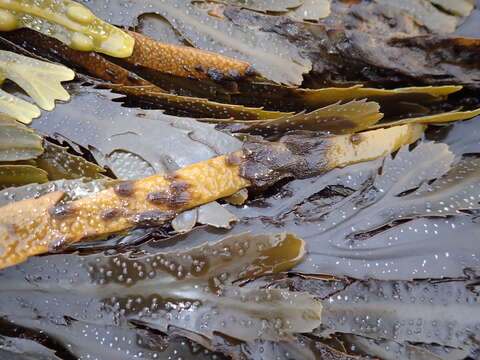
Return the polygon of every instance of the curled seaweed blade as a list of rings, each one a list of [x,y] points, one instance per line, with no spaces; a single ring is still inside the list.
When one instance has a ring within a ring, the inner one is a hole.
[[[54,112],[46,113],[32,124],[33,128],[55,138],[64,139],[88,149],[96,149],[92,152],[99,165],[108,165],[118,178],[136,179],[157,173],[171,172],[169,165],[172,158],[179,167],[184,167],[213,157],[241,149],[241,142],[233,137],[214,129],[212,125],[200,123],[190,118],[182,118],[166,115],[158,110],[142,110],[123,107],[121,103],[112,101],[120,96],[106,90],[72,86],[72,100],[65,104],[59,104]],[[133,166],[127,165],[134,162]]]
[[[384,116],[379,111],[379,106],[376,102],[357,101],[353,101],[346,104],[333,104],[316,110],[309,113],[301,113],[296,115],[280,117],[276,119],[259,121],[241,121],[237,120],[225,121],[218,121],[220,129],[227,129],[232,132],[244,132],[263,135],[278,134],[296,130],[322,131],[337,134],[344,134],[357,132],[368,128],[379,121]]]
[[[47,110],[52,110],[55,106],[55,100],[60,100],[67,101],[70,97],[67,91],[59,84],[63,81],[72,80],[76,73],[64,66],[53,64],[46,62],[37,60],[10,52],[0,50],[0,68],[2,76],[15,82],[26,91],[41,108]]]
[[[71,318],[60,323],[48,318],[42,317],[31,319],[19,316],[12,316],[8,318],[14,325],[14,330],[20,333],[26,332],[25,337],[32,336],[34,340],[38,333],[52,343],[60,344],[63,348],[63,353],[67,352],[69,357],[74,357],[80,359],[127,360],[134,358],[145,359],[165,359],[191,358],[207,360],[221,360],[222,358],[202,347],[184,338],[164,336],[145,329],[140,329],[133,326],[126,328],[122,328],[108,325],[78,321]],[[18,345],[18,349],[26,351],[32,347],[43,349],[52,356],[45,358],[33,357],[32,360],[57,360],[52,351],[32,341],[28,342],[29,348],[24,347],[23,339],[14,339]]]
[[[40,109],[36,106],[26,101],[12,95],[0,89],[0,112],[9,116],[23,123],[28,124],[35,118],[39,117],[41,113]]]
[[[59,301],[63,296],[66,304],[61,306],[62,315],[74,318],[85,317],[93,322],[97,312],[75,312],[88,302],[90,310],[97,307],[103,313],[102,322],[114,323],[123,327],[129,323],[142,324],[161,331],[174,333],[176,328],[201,335],[213,343],[217,333],[246,342],[252,342],[258,339],[278,341],[292,339],[293,334],[299,332],[309,332],[320,324],[321,305],[311,295],[299,292],[295,293],[280,289],[260,289],[252,287],[240,287],[234,284],[239,280],[266,275],[271,275],[287,270],[302,260],[305,253],[304,242],[290,234],[274,234],[252,235],[245,233],[183,251],[159,253],[138,257],[130,257],[126,255],[106,256],[101,254],[84,257],[65,255],[49,258],[50,266],[43,267],[40,257],[24,264],[25,268],[17,267],[1,273],[1,314],[8,317],[14,316],[16,309],[22,304],[9,301],[13,297],[19,295],[18,290],[22,291],[24,301],[30,304],[22,315],[26,318],[35,317],[36,300],[41,312],[51,312],[51,318],[55,316],[55,304],[44,303],[45,297],[54,296]],[[35,269],[41,272],[42,267],[50,276],[37,276],[33,283],[22,281],[20,285],[15,279],[26,271]],[[70,302],[66,300],[74,296],[78,301]],[[101,284],[102,292],[96,290]]]
[[[445,145],[425,143],[410,151],[402,149],[394,159],[387,157],[381,173],[371,185],[347,197],[322,218],[316,229],[312,227],[309,236],[299,231],[309,242],[310,258],[296,269],[302,272],[323,272],[362,278],[371,276],[398,279],[433,276],[438,277],[460,275],[464,266],[477,266],[480,254],[472,241],[479,226],[469,217],[464,215],[462,211],[479,209],[480,205],[476,197],[480,189],[479,177],[480,163],[477,158],[468,158],[453,165],[453,155]],[[452,232],[462,233],[458,241],[462,241],[462,246],[450,243]],[[298,223],[308,223],[308,215],[299,207],[295,213],[303,219]],[[416,219],[420,217],[444,217],[450,215],[459,215],[451,219]],[[379,264],[372,270],[372,262]]]
[[[240,84],[240,94],[232,96],[234,101],[252,106],[265,106],[271,109],[276,109],[285,111],[304,110],[312,111],[334,103],[365,99],[379,103],[383,113],[396,115],[410,112],[413,105],[420,109],[426,106],[446,100],[449,95],[461,90],[462,86],[438,86],[408,87],[393,89],[370,88],[357,85],[340,88],[336,87],[324,87],[317,89],[298,88],[264,83],[254,83],[250,84]]]
[[[427,104],[433,102],[437,102],[446,99],[448,95],[457,92],[463,88],[460,86],[450,86],[452,85],[440,86],[408,87],[393,89],[381,89],[364,87],[360,85],[344,88],[307,89],[299,89],[295,90],[298,97],[311,107],[327,103],[331,103],[339,101],[346,101],[365,98],[383,104],[391,102],[393,103],[406,102],[417,102],[421,104]]]
[[[6,117],[0,117],[0,162],[25,160],[34,159],[43,153],[42,138],[34,133],[32,130],[10,118]]]
[[[134,41],[130,36],[121,30],[97,18],[89,9],[75,1],[67,0],[17,0],[13,1],[1,0],[0,5],[2,19],[8,20],[3,25],[3,31],[13,30],[23,27],[28,27],[54,37],[75,49],[86,51],[98,51],[116,57],[126,57],[130,55],[133,49]]]

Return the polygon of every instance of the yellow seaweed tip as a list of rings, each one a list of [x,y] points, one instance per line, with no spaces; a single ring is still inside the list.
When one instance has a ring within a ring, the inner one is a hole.
[[[134,48],[135,42],[134,38],[122,30],[118,29],[118,32],[112,32],[106,40],[101,43],[101,49],[105,54],[120,58],[128,57],[132,55]]]
[[[85,25],[92,23],[95,18],[95,17],[91,11],[85,7],[78,4],[73,4],[68,7],[66,13],[69,19]]]

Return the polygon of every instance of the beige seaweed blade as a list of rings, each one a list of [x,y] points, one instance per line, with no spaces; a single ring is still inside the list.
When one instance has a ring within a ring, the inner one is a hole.
[[[0,268],[11,266],[26,259],[30,256],[60,249],[66,244],[76,242],[86,237],[110,234],[127,229],[136,225],[158,225],[171,220],[177,213],[233,194],[243,188],[252,186],[251,180],[240,175],[241,168],[249,161],[241,151],[224,156],[220,156],[179,170],[172,174],[161,174],[142,179],[118,184],[114,187],[62,205],[56,205],[63,193],[51,193],[37,199],[30,199],[10,204],[0,209]],[[416,140],[423,134],[424,125],[409,124],[401,126],[371,131],[360,134],[336,136],[324,139],[321,149],[311,156],[320,159],[317,163],[325,164],[321,169],[314,169],[316,173],[357,162],[373,159],[382,156]],[[274,152],[280,149],[280,156],[288,163],[305,160],[290,153],[281,143],[272,143],[264,146]],[[262,165],[265,172],[270,172],[268,162]]]
[[[72,0],[0,0],[0,30],[5,31],[13,30],[23,27],[27,27],[58,39],[72,48],[83,51],[98,51],[116,57],[129,57],[133,51],[134,39],[120,29],[103,21],[95,16],[88,8]]]
[[[75,73],[70,69],[64,66],[41,61],[14,53],[0,50],[0,67],[4,77],[13,81],[23,88],[42,109],[47,110],[53,110],[55,106],[55,100],[60,100],[67,101],[70,97],[67,91],[61,86],[61,82],[66,81],[73,80]]]
[[[27,124],[31,122],[33,118],[38,118],[41,114],[40,109],[36,106],[26,101],[12,95],[0,89],[0,112],[9,116],[16,119],[21,122]]]

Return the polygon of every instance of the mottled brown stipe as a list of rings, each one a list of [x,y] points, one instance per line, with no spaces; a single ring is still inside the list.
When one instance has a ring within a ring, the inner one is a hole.
[[[251,186],[263,186],[271,184],[287,176],[308,177],[333,168],[376,158],[398,149],[403,145],[412,143],[422,135],[425,126],[417,124],[410,124],[362,133],[359,143],[352,143],[350,135],[327,137],[306,137],[299,134],[286,136],[279,142],[263,142],[246,144],[243,150],[226,156],[220,156],[176,171],[176,176],[174,180],[161,174],[142,179],[120,183],[113,187],[62,205],[56,205],[63,196],[63,192],[54,192],[35,199],[28,199],[0,207],[0,244],[0,268],[10,266],[25,260],[30,256],[46,252],[62,245],[61,239],[68,239],[68,244],[90,237],[115,233],[136,226],[156,226],[169,221],[178,213],[209,202],[232,195],[241,189]]]

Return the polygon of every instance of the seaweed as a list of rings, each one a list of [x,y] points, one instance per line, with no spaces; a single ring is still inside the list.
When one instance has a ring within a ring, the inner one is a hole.
[[[2,189],[13,186],[18,186],[31,183],[43,183],[48,181],[48,176],[47,172],[33,165],[23,164],[0,164],[0,189]]]
[[[299,180],[285,184],[274,192],[274,196],[265,196],[265,205],[262,196],[249,201],[243,209],[228,208],[243,219],[229,233],[236,233],[248,230],[255,232],[267,231],[286,231],[294,233],[306,240],[309,251],[305,261],[293,270],[306,274],[316,274],[347,275],[355,278],[400,279],[462,277],[464,268],[478,266],[480,257],[476,240],[479,229],[478,218],[474,210],[479,206],[475,192],[478,188],[478,158],[468,157],[459,162],[444,144],[425,143],[418,146],[411,152],[405,148],[392,159],[389,155],[384,166],[378,161],[350,166],[313,179]],[[199,228],[181,240],[185,247],[192,242],[200,243],[210,238],[217,238],[223,234]],[[469,122],[456,124],[462,131],[454,135],[462,140],[468,135],[474,146],[478,149],[478,140],[475,136],[475,119]],[[329,191],[330,187],[337,184],[350,190],[344,194]],[[154,242],[141,248],[146,250],[160,246]],[[471,125],[466,130],[463,125]]]
[[[343,105],[338,103],[321,108],[309,113],[302,113],[290,116],[279,117],[275,119],[265,120],[249,120],[245,121],[235,120],[206,120],[212,122],[218,122],[217,128],[228,130],[233,133],[239,132],[267,136],[273,134],[280,134],[295,130],[320,131],[336,134],[343,134],[354,133],[368,128],[377,123],[383,116],[379,111],[379,106],[376,102],[352,101]]]
[[[48,179],[51,181],[65,179],[65,180],[83,178],[86,180],[103,179],[107,177],[102,174],[106,171],[101,167],[91,162],[80,156],[70,154],[67,147],[59,146],[47,141],[44,141],[44,151],[35,161],[36,166],[44,170],[48,173]]]
[[[3,225],[0,229],[0,239],[3,245],[1,267],[11,266],[33,255],[44,253],[59,242],[64,246],[91,237],[111,234],[136,226],[158,226],[170,221],[179,213],[224,197],[231,196],[239,190],[250,186],[263,187],[273,184],[286,177],[306,178],[332,169],[367,160],[375,159],[417,140],[423,133],[424,127],[414,123],[391,128],[375,130],[357,135],[349,135],[319,138],[294,135],[283,137],[279,143],[260,142],[246,144],[242,150],[185,167],[172,173],[160,174],[141,179],[121,182],[112,189],[108,189],[75,201],[62,204],[57,203],[64,194],[60,193],[52,198],[49,194],[37,199],[28,199],[2,207]]]
[[[241,145],[240,141],[224,133],[215,130],[211,125],[199,123],[192,119],[165,115],[160,111],[139,109],[122,107],[122,103],[111,101],[120,97],[105,90],[75,85],[72,89],[72,98],[70,102],[57,106],[56,112],[46,113],[32,123],[32,127],[54,138],[68,141],[88,149],[95,149],[92,154],[100,165],[107,165],[117,177],[127,180],[170,171],[168,164],[172,158],[179,167],[184,167],[213,157],[240,149]],[[126,159],[134,164],[128,167],[128,175],[124,168]],[[145,166],[137,166],[140,159],[146,162]],[[152,168],[153,173],[143,171]]]
[[[474,305],[476,296],[466,288],[464,283],[460,281],[446,281],[433,284],[429,281],[401,282],[383,282],[371,280],[364,283],[356,282],[324,302],[324,325],[326,329],[322,333],[337,332],[343,332],[383,339],[393,339],[399,342],[409,341],[440,344],[467,350],[473,350],[478,339],[475,329],[478,327],[478,311]],[[351,296],[359,300],[355,305],[348,301]],[[405,311],[398,312],[398,308],[405,306]],[[347,296],[348,304],[344,303]],[[360,312],[354,307],[359,306]]]
[[[65,194],[65,200],[75,200],[93,193],[103,190],[119,181],[117,181],[106,179],[91,180],[83,178],[71,180],[61,180],[51,181],[41,184],[33,183],[22,186],[12,187],[0,191],[0,206],[4,206],[10,203],[31,198],[37,198],[52,192],[60,191]]]
[[[210,16],[207,12],[193,5],[187,0],[177,1],[172,0],[164,1],[152,0],[139,2],[135,1],[116,0],[103,4],[81,1],[101,17],[112,23],[120,23],[126,25],[135,25],[137,21],[137,16],[143,13],[156,13],[168,20],[176,30],[180,32],[187,41],[198,48],[214,52],[250,63],[262,75],[276,82],[290,84],[300,84],[302,80],[302,74],[309,71],[311,67],[310,61],[300,56],[295,46],[283,40],[281,36],[271,33],[259,32],[252,29],[237,27],[225,20]]]
[[[313,88],[332,86],[343,87],[361,84],[376,87],[391,87],[419,85],[467,85],[472,88],[478,88],[478,67],[474,60],[478,47],[478,39],[468,39],[435,33],[418,32],[413,26],[404,26],[397,31],[391,31],[398,24],[404,24],[408,15],[388,10],[381,6],[372,6],[370,2],[365,1],[357,6],[352,6],[346,13],[333,8],[341,13],[336,15],[337,21],[332,24],[319,24],[295,22],[285,17],[261,14],[235,8],[225,9],[225,16],[237,26],[247,26],[268,33],[272,32],[283,36],[285,41],[295,44],[303,57],[311,61],[312,69],[302,86]],[[363,7],[364,12],[359,14],[358,7]],[[353,17],[356,22],[347,22]],[[384,18],[393,19],[387,22]]]
[[[23,318],[23,325],[39,317],[47,317],[52,321],[64,323],[66,318],[91,324],[115,326],[122,328],[134,323],[174,335],[179,327],[182,336],[202,336],[213,343],[216,336],[225,336],[242,341],[251,342],[257,339],[272,340],[290,340],[293,333],[310,331],[320,324],[321,304],[305,293],[294,293],[281,289],[260,289],[235,285],[236,281],[280,272],[288,269],[302,259],[305,253],[302,240],[288,234],[272,234],[256,235],[243,234],[226,238],[214,244],[208,244],[182,251],[154,254],[138,257],[123,255],[108,256],[101,254],[86,256],[66,255],[37,258],[1,273],[0,315],[8,319]],[[54,296],[56,301],[44,301]],[[102,292],[96,291],[101,284]]]
[[[69,0],[27,0],[17,0],[13,1],[1,1],[0,6],[2,21],[2,31],[9,31],[24,27],[28,27],[54,37],[75,49],[86,51],[96,50],[113,56],[124,57],[129,56],[133,50],[134,41],[131,37],[121,30],[100,20],[88,9],[77,2]]]
[[[399,343],[394,341],[373,339],[356,335],[347,334],[343,334],[339,340],[348,349],[357,353],[362,353],[368,356],[373,356],[385,359],[399,360],[403,359],[416,360],[425,360],[429,359],[444,360],[462,360],[466,358],[470,355],[470,351],[452,348],[443,346],[427,344]]]
[[[292,290],[307,291],[322,299],[324,307],[322,315],[322,325],[313,332],[316,336],[329,339],[333,333],[345,352],[356,354],[360,353],[369,356],[380,356],[387,359],[402,358],[442,358],[453,359],[455,353],[467,356],[477,345],[478,310],[476,306],[477,296],[467,287],[466,277],[441,281],[429,280],[405,281],[382,281],[373,279],[362,281],[337,281],[308,278],[295,277],[278,281],[274,287],[287,287]],[[335,341],[327,340],[331,346]],[[446,346],[438,347],[433,344]]]
[[[7,117],[0,117],[0,162],[11,161],[30,160],[39,156],[43,153],[42,138],[29,129],[25,126]]]
[[[69,94],[61,87],[60,82],[74,79],[74,72],[66,67],[41,61],[6,51],[0,50],[0,73],[2,80],[9,79],[15,82],[24,89],[41,108],[47,110],[52,110],[55,106],[55,100],[69,100]],[[2,94],[2,104],[1,108],[2,112],[18,120],[27,124],[31,122],[32,118],[40,116],[40,111],[35,106],[12,96],[1,90]]]
[[[222,2],[226,4],[239,6],[241,7],[259,11],[280,12],[288,12],[292,9],[296,8],[302,5],[303,1],[299,0],[283,0],[277,1],[273,0],[262,0],[258,1],[246,0],[223,0]]]
[[[15,44],[19,47],[28,51],[32,51],[39,56],[58,62],[61,62],[70,67],[80,67],[89,72],[88,73],[106,81],[114,83],[120,83],[129,86],[145,85],[153,87],[153,84],[137,75],[114,63],[105,57],[95,52],[89,51],[83,51],[72,49],[56,39],[30,29],[19,29],[19,30],[3,33],[1,35],[3,39]],[[155,87],[156,91],[162,91],[162,89]]]
[[[211,352],[187,339],[176,336],[167,336],[163,334],[140,328],[122,328],[108,325],[87,323],[70,319],[65,323],[59,324],[47,318],[31,319],[12,316],[12,321],[16,325],[8,324],[18,332],[26,333],[30,336],[40,334],[48,339],[53,349],[61,346],[62,358],[67,359],[76,358],[80,359],[129,360],[133,358],[148,359],[191,358],[209,360],[222,360],[223,356]],[[13,339],[20,345],[22,339]],[[28,351],[28,348],[22,347],[18,350]],[[46,359],[52,360],[52,356]]]
[[[468,119],[472,118],[480,114],[480,109],[469,111],[454,111],[423,116],[417,117],[408,118],[390,122],[386,122],[374,125],[369,128],[371,129],[379,128],[387,126],[393,126],[411,123],[436,124],[451,122]]]
[[[431,31],[437,33],[450,33],[454,31],[459,21],[459,19],[452,15],[444,12],[428,1],[415,1],[409,0],[398,2],[387,0],[374,0],[381,4],[386,4],[389,6],[396,7],[404,11],[409,15],[412,16],[415,21],[421,25],[426,26]],[[472,3],[469,9],[465,9],[464,16],[468,16],[473,7]],[[469,1],[463,1],[464,5]]]
[[[8,337],[0,335],[0,355],[3,359],[14,360],[60,360],[53,351],[31,340],[19,338]]]
[[[480,206],[473,192],[478,188],[478,160],[474,158],[465,159],[451,168],[453,157],[445,145],[421,144],[410,152],[405,149],[399,152],[394,160],[387,159],[383,166],[383,176],[378,176],[371,185],[348,197],[324,217],[318,230],[309,237],[304,235],[309,244],[311,258],[296,270],[303,272],[323,272],[362,278],[372,276],[372,270],[378,277],[395,279],[458,276],[464,267],[478,263],[476,246],[471,242],[478,226],[461,211],[476,209]],[[449,244],[449,233],[453,232],[463,233],[459,240],[463,245],[458,248]],[[429,219],[414,219],[420,217],[446,217],[450,215],[459,215],[455,218],[439,220]],[[370,269],[371,264],[370,260],[378,264],[374,269]],[[407,249],[415,246],[415,253],[409,253]],[[343,264],[338,263],[338,258],[343,258]],[[437,178],[431,185],[427,181]],[[431,251],[430,246],[435,246],[435,250]],[[301,208],[295,212],[301,214]],[[308,221],[306,217],[301,222]]]

